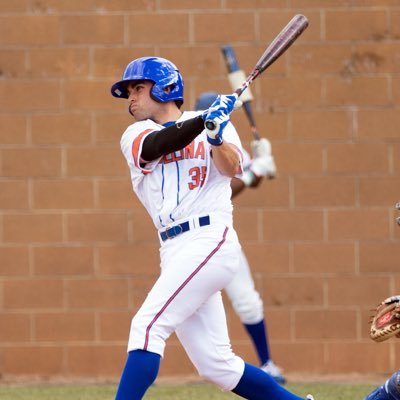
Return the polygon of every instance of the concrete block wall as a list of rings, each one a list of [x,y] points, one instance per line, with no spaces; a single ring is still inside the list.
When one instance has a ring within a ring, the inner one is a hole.
[[[368,338],[370,309],[387,296],[400,293],[400,227],[396,226],[394,205],[400,198],[400,1],[396,0],[74,0],[21,0],[12,2],[0,0],[0,372],[3,377],[118,378],[124,363],[130,320],[158,273],[158,240],[151,221],[131,191],[128,171],[119,149],[119,138],[131,120],[124,102],[110,97],[110,85],[122,75],[125,65],[134,58],[148,54],[169,58],[179,66],[185,79],[185,110],[193,107],[197,95],[206,90],[230,92],[220,46],[232,43],[242,67],[248,73],[267,45],[295,13],[303,13],[310,19],[310,26],[289,51],[252,85],[254,113],[261,133],[271,140],[278,169],[278,178],[264,183],[257,191],[248,190],[235,201],[235,223],[264,301],[273,358],[289,373],[317,374],[388,373],[399,367],[400,345],[394,340],[377,345]],[[170,338],[160,375],[195,373],[175,337]],[[231,307],[226,303],[233,348],[250,362],[257,362],[251,345]],[[252,137],[243,111],[237,111],[233,117],[246,148]]]

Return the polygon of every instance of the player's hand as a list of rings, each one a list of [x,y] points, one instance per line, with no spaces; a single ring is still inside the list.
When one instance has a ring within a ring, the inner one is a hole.
[[[272,155],[268,155],[268,156],[261,157],[253,159],[251,164],[250,169],[254,174],[257,177],[266,177],[271,178],[275,177],[276,173],[276,167],[273,156]]]
[[[265,138],[260,138],[262,139],[252,141],[251,144],[254,159],[253,157],[252,165],[250,168],[255,175],[259,177],[267,177],[271,178],[275,177],[276,173],[276,165],[274,159],[272,155],[271,145],[269,140]]]
[[[267,156],[271,156],[272,154],[271,144],[269,140],[265,138],[262,138],[258,140],[253,140],[251,143],[252,152],[253,154],[253,158],[262,158]]]
[[[203,118],[206,123],[211,121],[216,128],[211,130],[206,128],[207,139],[209,143],[215,146],[221,145],[223,141],[222,135],[225,128],[229,121],[229,114],[234,110],[238,97],[235,93],[234,95],[219,95],[215,101],[212,104],[208,110],[203,113]]]

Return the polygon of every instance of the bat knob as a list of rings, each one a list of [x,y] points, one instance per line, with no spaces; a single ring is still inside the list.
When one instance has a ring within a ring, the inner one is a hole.
[[[213,120],[206,120],[205,123],[205,128],[210,131],[212,131],[216,130],[218,126],[217,125]]]

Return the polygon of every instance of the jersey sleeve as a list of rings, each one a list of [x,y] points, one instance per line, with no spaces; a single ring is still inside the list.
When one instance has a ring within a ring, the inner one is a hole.
[[[149,162],[146,161],[141,158],[141,154],[145,138],[152,132],[160,129],[157,125],[144,122],[145,123],[136,123],[128,127],[121,139],[120,144],[122,152],[126,159],[131,171],[136,171],[143,175],[151,173],[159,162],[160,158]]]

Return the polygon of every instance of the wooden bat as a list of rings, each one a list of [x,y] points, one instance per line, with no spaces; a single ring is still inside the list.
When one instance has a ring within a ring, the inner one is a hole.
[[[267,48],[262,55],[251,72],[241,86],[236,89],[234,93],[240,97],[242,93],[246,90],[251,83],[286,51],[306,28],[307,28],[309,23],[307,18],[302,13],[294,16],[290,22],[286,26],[275,38]],[[205,128],[212,131],[220,127],[212,120],[205,120]]]
[[[240,69],[233,47],[230,45],[226,45],[221,48],[226,64],[229,73],[228,77],[230,81],[233,91],[237,86],[237,85],[244,81],[246,78],[244,71]],[[251,131],[255,139],[258,140],[260,139],[260,135],[257,128],[252,109],[251,105],[251,101],[253,98],[250,92],[250,89],[248,88],[241,97],[243,104],[243,108],[249,122]]]

